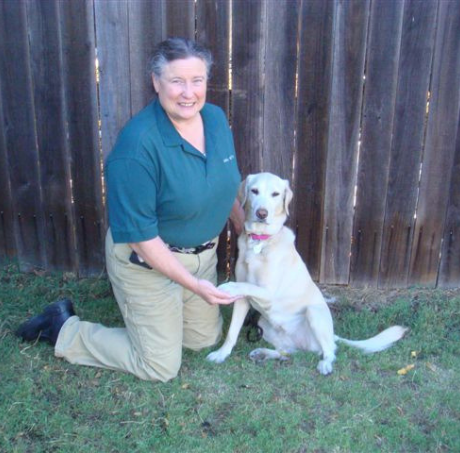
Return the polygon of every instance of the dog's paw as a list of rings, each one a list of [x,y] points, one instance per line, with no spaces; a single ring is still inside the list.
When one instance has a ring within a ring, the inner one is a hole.
[[[331,374],[333,369],[332,362],[328,360],[322,360],[318,363],[317,370],[318,370],[320,374],[325,375]]]
[[[218,286],[218,289],[229,294],[233,296],[242,296],[241,291],[237,282],[228,282]]]
[[[281,360],[288,360],[289,356],[285,354],[278,351],[265,348],[257,348],[250,352],[249,357],[252,360],[256,362],[262,362],[266,360],[272,359]]]
[[[254,361],[257,362],[261,362],[266,360],[267,358],[265,351],[263,348],[257,348],[249,353],[249,358]]]
[[[230,353],[221,349],[219,349],[207,355],[206,359],[211,362],[218,363],[223,363],[230,354]]]

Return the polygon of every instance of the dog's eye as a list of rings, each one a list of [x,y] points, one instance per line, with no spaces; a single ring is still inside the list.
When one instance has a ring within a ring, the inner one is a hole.
[[[259,193],[259,190],[254,188],[250,190],[252,191],[251,192],[256,195],[260,194]]]
[[[276,197],[280,195],[280,193],[278,192],[273,192],[272,195],[272,197]]]

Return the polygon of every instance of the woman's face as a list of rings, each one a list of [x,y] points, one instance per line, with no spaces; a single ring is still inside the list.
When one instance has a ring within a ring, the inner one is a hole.
[[[161,104],[168,115],[173,122],[186,122],[194,118],[204,106],[206,98],[207,80],[207,70],[205,62],[199,58],[195,57],[191,57],[186,59],[180,59],[169,62],[164,68],[161,76],[157,77],[153,74],[153,83]]]

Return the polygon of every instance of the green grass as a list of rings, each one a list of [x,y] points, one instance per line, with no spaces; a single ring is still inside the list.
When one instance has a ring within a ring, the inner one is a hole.
[[[48,303],[62,296],[71,297],[81,318],[111,326],[123,325],[106,278],[77,280],[68,274],[51,276],[47,275],[20,274],[12,265],[0,270],[0,452],[182,452],[434,452],[460,452],[460,357],[458,352],[460,336],[460,291],[413,290],[388,292],[351,290],[331,287],[325,289],[339,300],[332,307],[337,334],[351,338],[364,338],[393,323],[401,323],[411,328],[409,334],[390,350],[374,355],[366,355],[342,345],[332,375],[324,378],[316,373],[317,356],[310,353],[298,353],[286,362],[253,363],[247,357],[250,350],[264,343],[249,344],[242,333],[232,356],[224,364],[216,365],[204,361],[209,349],[198,353],[185,351],[180,376],[167,384],[146,382],[126,374],[72,365],[54,357],[52,348],[42,343],[32,344],[21,343],[13,335],[14,329],[31,314],[35,314]],[[397,373],[406,365],[415,365],[404,376]],[[224,315],[227,326],[232,309],[225,309]]]

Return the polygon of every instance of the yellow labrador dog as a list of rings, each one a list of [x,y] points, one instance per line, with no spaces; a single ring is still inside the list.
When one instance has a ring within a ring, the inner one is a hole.
[[[324,297],[312,279],[294,244],[295,237],[292,231],[284,225],[288,215],[288,207],[293,195],[288,181],[269,173],[261,173],[249,176],[240,186],[239,198],[246,214],[245,231],[238,239],[239,255],[236,266],[236,281],[220,285],[221,289],[234,295],[241,295],[245,297],[235,302],[229,330],[225,341],[221,348],[207,356],[208,360],[218,363],[222,362],[230,355],[251,305],[261,314],[259,325],[262,329],[264,339],[276,349],[257,348],[249,354],[252,359],[280,359],[298,350],[312,351],[321,354],[321,359],[316,369],[324,376],[332,372],[332,365],[335,359],[336,341],[340,341],[369,353],[381,351],[389,347],[403,336],[406,329],[399,326],[394,326],[367,340],[355,341],[344,339],[334,335],[332,316]]]

